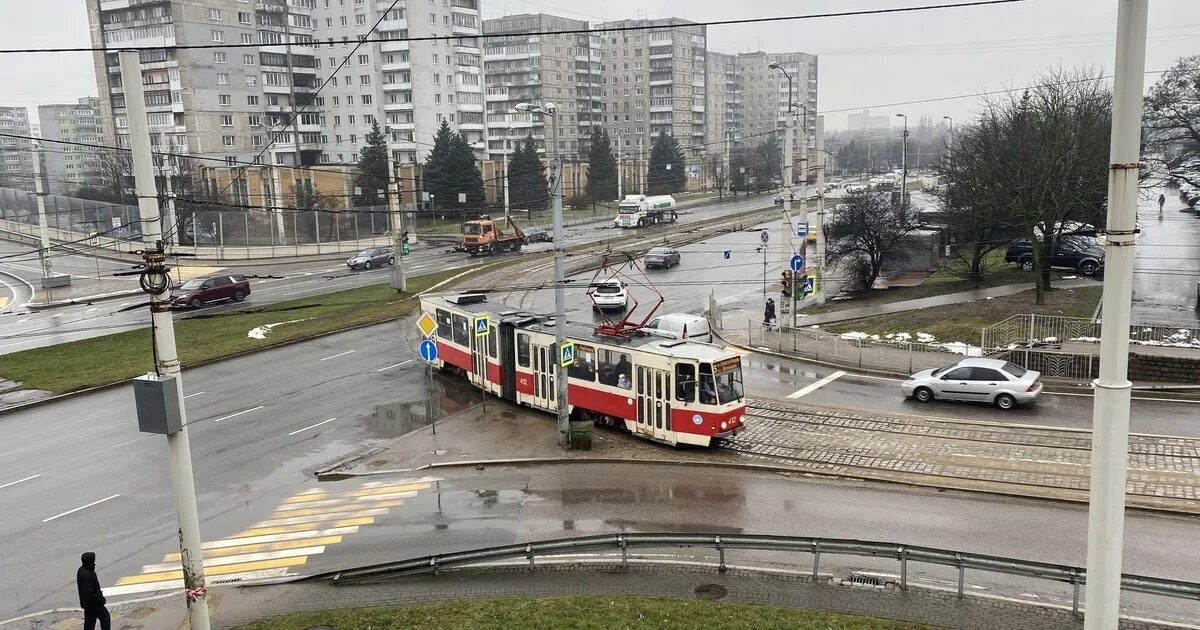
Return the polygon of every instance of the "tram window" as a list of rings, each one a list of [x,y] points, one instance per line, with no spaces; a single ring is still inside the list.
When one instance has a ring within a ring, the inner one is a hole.
[[[700,377],[699,382],[700,404],[717,404],[716,388],[713,374],[711,364],[703,362],[700,366]]]
[[[599,349],[598,354],[599,379],[602,384],[630,389],[632,385],[632,367],[631,356],[627,353],[605,349]]]
[[[570,378],[585,381],[591,382],[595,381],[596,373],[596,350],[594,346],[580,344],[576,344],[574,361],[568,368],[568,374]]]
[[[441,339],[448,340],[452,339],[452,327],[451,316],[449,312],[438,308],[435,312],[437,324],[437,334]]]
[[[496,326],[491,326],[488,337],[488,356],[491,358],[498,358],[498,338]]]
[[[696,397],[696,369],[694,364],[688,363],[678,363],[676,369],[676,400],[684,402],[694,402]]]
[[[518,333],[517,338],[517,353],[518,365],[521,367],[529,367],[530,363],[530,342],[528,334]]]
[[[454,343],[466,347],[470,347],[470,329],[467,317],[453,313],[452,318],[453,325],[452,336]]]

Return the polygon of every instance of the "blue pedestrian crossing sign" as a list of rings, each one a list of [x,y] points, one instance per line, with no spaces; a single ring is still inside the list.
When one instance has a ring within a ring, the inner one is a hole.
[[[728,259],[727,260],[731,258],[731,250],[724,250],[723,255],[724,259]]]
[[[429,339],[424,339],[419,346],[419,354],[424,361],[431,363],[437,360],[438,354],[436,343]]]
[[[815,276],[811,275],[805,275],[803,278],[801,290],[802,295],[807,295],[813,293],[815,290]]]
[[[475,337],[486,337],[489,333],[489,317],[486,315],[476,315],[473,319]]]
[[[573,341],[566,341],[561,345],[559,352],[559,362],[562,367],[568,367],[574,363],[575,345]]]
[[[794,255],[790,260],[790,267],[791,271],[795,272],[799,272],[803,270],[805,262],[803,255]]]

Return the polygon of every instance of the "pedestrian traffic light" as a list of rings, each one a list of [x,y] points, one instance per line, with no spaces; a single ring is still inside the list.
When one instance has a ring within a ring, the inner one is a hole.
[[[402,250],[401,248],[402,255],[408,255],[410,252],[410,246],[406,239],[402,244]]]

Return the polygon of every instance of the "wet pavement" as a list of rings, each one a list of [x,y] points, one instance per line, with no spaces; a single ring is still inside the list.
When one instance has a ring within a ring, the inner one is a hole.
[[[1139,199],[1138,224],[1141,233],[1136,242],[1134,268],[1132,323],[1177,325],[1183,327],[1200,327],[1200,313],[1197,292],[1200,288],[1200,217],[1180,199],[1176,188],[1170,187],[1160,190],[1156,189]],[[1160,192],[1167,198],[1162,216],[1158,214],[1157,199]]]

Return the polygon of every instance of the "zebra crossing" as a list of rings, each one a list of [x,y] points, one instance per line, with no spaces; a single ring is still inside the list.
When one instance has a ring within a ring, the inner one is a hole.
[[[297,575],[311,556],[318,555],[387,514],[441,479],[429,477],[419,479],[388,482],[368,482],[354,488],[332,491],[322,487],[309,488],[287,497],[267,518],[229,537],[202,543],[206,581],[210,585]],[[120,578],[115,585],[104,589],[106,595],[122,595],[184,588],[179,552],[165,554],[159,563],[144,565],[138,574]]]

